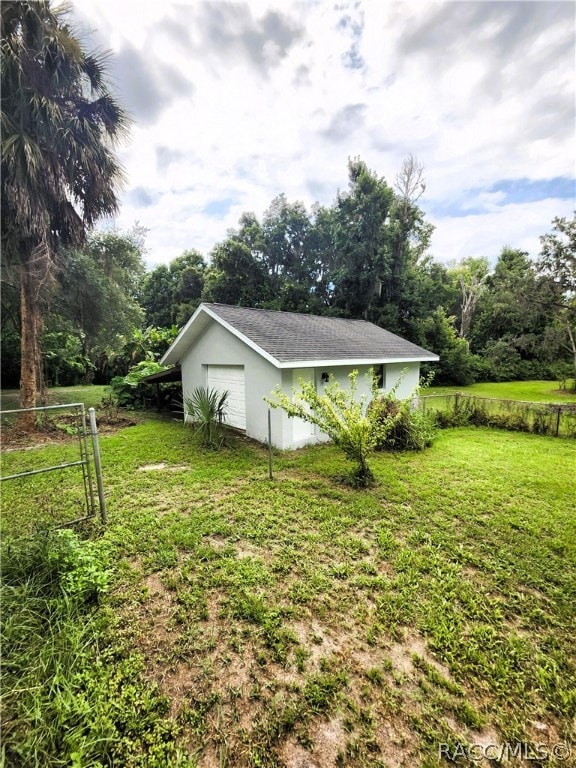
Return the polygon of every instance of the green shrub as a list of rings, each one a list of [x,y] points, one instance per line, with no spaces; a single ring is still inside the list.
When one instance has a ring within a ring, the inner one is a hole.
[[[96,603],[107,589],[109,575],[104,551],[98,544],[88,541],[81,541],[75,533],[66,529],[38,533],[32,537],[9,542],[3,547],[0,571],[3,585],[8,589],[17,589],[23,585],[53,599],[65,598],[78,605]]]
[[[369,406],[377,421],[384,426],[391,421],[391,426],[388,430],[384,429],[379,432],[379,438],[374,448],[378,451],[406,451],[410,450],[421,451],[432,444],[435,434],[434,417],[412,407],[410,400],[400,401],[390,395],[386,394],[374,399]]]
[[[285,393],[279,385],[273,392],[273,398],[263,398],[273,408],[282,408],[291,419],[295,417],[316,425],[343,451],[347,458],[356,464],[356,468],[348,479],[354,487],[368,487],[374,483],[374,476],[368,464],[368,457],[378,444],[383,442],[399,415],[399,411],[378,413],[366,405],[366,394],[358,398],[357,391],[358,370],[354,370],[348,376],[349,388],[344,390],[332,376],[319,395],[313,381],[306,381],[299,379],[300,390],[293,388],[291,396]],[[370,381],[373,400],[379,395],[378,380],[372,369],[367,375]],[[389,395],[394,398],[396,389]]]
[[[220,391],[203,387],[198,387],[193,391],[192,395],[184,400],[186,413],[194,425],[195,432],[199,437],[203,446],[207,448],[220,448],[224,444],[225,436],[222,425],[229,393],[225,391]]]
[[[153,360],[148,359],[133,366],[125,376],[115,376],[110,383],[110,395],[113,403],[119,407],[138,410],[146,408],[151,403],[156,403],[157,397],[156,385],[141,381],[147,376],[168,369]],[[161,397],[160,405],[169,403],[180,392],[180,385],[172,383],[162,383],[160,387]]]
[[[553,377],[559,382],[559,390],[576,391],[576,378],[573,378],[575,374],[574,365],[566,361],[558,361],[552,365],[550,371]]]

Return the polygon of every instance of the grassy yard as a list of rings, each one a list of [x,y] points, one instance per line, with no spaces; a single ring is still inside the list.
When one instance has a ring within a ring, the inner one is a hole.
[[[47,397],[48,400],[47,405],[63,405],[73,403],[84,403],[86,408],[93,407],[97,408],[105,396],[108,387],[104,385],[87,385],[85,386],[55,387],[49,389]],[[19,408],[19,390],[14,389],[12,390],[0,390],[0,410],[10,410]]]
[[[423,394],[448,394],[460,392],[470,395],[508,400],[518,400],[555,403],[576,403],[576,392],[572,390],[560,390],[558,382],[541,380],[543,381],[524,381],[479,383],[467,386],[445,386],[431,387]]]
[[[243,439],[221,452],[201,452],[192,442],[190,431],[178,422],[151,419],[100,440],[110,523],[99,539],[113,567],[112,588],[95,614],[105,618],[105,642],[89,644],[88,668],[71,679],[52,682],[51,703],[60,684],[71,688],[69,708],[48,713],[62,722],[61,752],[37,765],[97,765],[97,760],[81,762],[78,731],[82,706],[101,724],[91,755],[105,754],[101,765],[144,766],[352,766],[425,767],[472,764],[456,754],[459,745],[522,744],[526,750],[572,743],[576,710],[575,606],[576,596],[576,489],[572,479],[576,460],[575,441],[473,428],[442,431],[433,447],[423,454],[378,455],[372,463],[379,485],[367,491],[352,490],[333,479],[343,471],[342,455],[330,444],[274,456],[275,480],[268,480],[266,451]],[[64,482],[47,475],[28,479],[25,485],[4,484],[2,525],[4,541],[32,526],[40,509],[44,519],[74,511],[68,497],[72,474]],[[3,456],[4,473],[69,459],[73,446],[59,444],[34,451],[14,451]],[[16,740],[25,738],[25,706],[12,719],[9,734]],[[153,682],[166,698],[160,707],[142,693],[142,681]],[[139,704],[128,725],[125,720],[135,700]],[[107,735],[114,726],[121,734],[116,741]]]

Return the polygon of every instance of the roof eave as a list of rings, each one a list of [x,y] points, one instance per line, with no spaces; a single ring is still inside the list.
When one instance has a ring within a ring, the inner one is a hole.
[[[390,357],[382,356],[371,358],[318,359],[306,360],[275,361],[275,366],[281,369],[296,368],[335,367],[340,366],[348,367],[352,366],[390,364],[395,363],[434,362],[438,362],[440,358],[431,354],[426,356],[415,356],[408,358]]]
[[[200,313],[205,310],[201,303],[189,320],[182,328],[175,339],[159,361],[163,365],[172,365],[179,364],[181,356],[185,350],[189,346],[187,343],[182,351],[183,342],[191,336],[190,330],[194,322]]]
[[[204,304],[200,304],[190,319],[182,329],[170,347],[161,359],[160,363],[166,365],[175,364],[179,364],[182,356],[189,348],[198,334],[194,332],[194,324],[198,325],[197,318],[203,314],[215,321],[273,365],[280,368],[279,361],[215,312]]]

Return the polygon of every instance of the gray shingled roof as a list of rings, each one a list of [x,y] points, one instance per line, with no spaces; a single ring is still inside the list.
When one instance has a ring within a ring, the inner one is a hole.
[[[296,361],[325,360],[377,359],[410,360],[438,360],[436,355],[367,321],[240,307],[206,302],[204,306],[281,363]]]

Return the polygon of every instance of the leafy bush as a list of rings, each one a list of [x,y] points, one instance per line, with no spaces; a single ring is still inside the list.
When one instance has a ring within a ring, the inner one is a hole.
[[[135,364],[129,371],[127,375],[114,377],[110,384],[110,394],[114,403],[120,407],[138,410],[148,407],[152,402],[156,403],[157,394],[156,385],[141,381],[146,376],[167,370],[166,366],[161,365],[152,359],[148,359]],[[162,400],[160,404],[168,404],[180,389],[180,384],[162,383],[160,387]]]
[[[120,352],[101,356],[98,362],[97,380],[103,383],[108,383],[114,376],[125,377],[135,365],[141,362],[156,361],[160,359],[167,350],[178,334],[179,329],[176,325],[169,328],[161,328],[150,326],[144,330],[135,330],[131,339],[126,342]]]
[[[102,548],[94,542],[80,540],[75,533],[67,529],[39,533],[30,539],[26,538],[8,543],[3,549],[1,567],[1,577],[4,585],[15,589],[22,585],[39,590],[44,595],[55,599],[63,597],[78,605],[98,602],[101,595],[107,590],[109,571],[106,567],[106,557]]]
[[[382,430],[381,437],[376,443],[375,450],[380,451],[404,451],[411,450],[420,451],[431,445],[434,439],[435,431],[434,417],[412,407],[411,400],[400,401],[388,394],[378,397],[371,402],[369,409],[373,411],[378,422],[385,425],[392,421],[391,428]]]
[[[356,463],[356,468],[351,477],[352,484],[361,487],[367,487],[374,483],[374,476],[367,462],[369,454],[373,451],[378,443],[383,441],[398,415],[391,412],[387,414],[366,407],[366,396],[357,397],[357,383],[358,371],[354,370],[349,375],[350,388],[344,391],[337,382],[331,378],[324,388],[322,394],[317,393],[314,382],[299,380],[300,390],[293,389],[292,397],[288,395],[278,386],[272,394],[274,399],[264,398],[272,408],[282,408],[291,418],[295,417],[316,425],[344,452],[348,459]],[[371,387],[373,398],[377,397],[379,393],[377,378],[372,371],[371,380]]]
[[[472,357],[467,340],[459,336],[455,327],[455,318],[447,315],[443,307],[439,307],[424,319],[422,324],[423,342],[424,346],[440,356],[439,362],[422,366],[422,371],[425,375],[430,370],[435,372],[435,384],[446,384],[465,385],[473,383],[474,378],[471,371]]]
[[[193,391],[192,395],[184,400],[186,413],[195,427],[195,433],[199,436],[203,446],[209,448],[221,448],[225,438],[222,425],[229,393],[225,391],[220,391],[203,387],[198,387]]]
[[[53,386],[66,386],[90,383],[93,377],[95,367],[90,359],[83,353],[81,344],[77,335],[64,323],[62,330],[55,331],[45,330],[43,334],[43,343],[46,380]]]
[[[561,361],[554,363],[551,367],[552,376],[558,381],[560,390],[567,390],[576,391],[576,378],[574,378],[574,365],[566,361]]]

